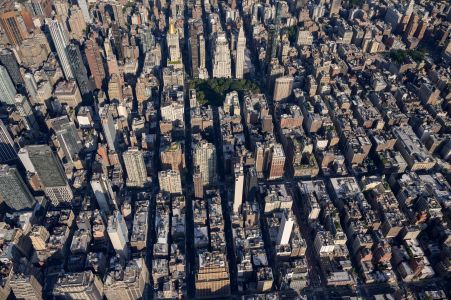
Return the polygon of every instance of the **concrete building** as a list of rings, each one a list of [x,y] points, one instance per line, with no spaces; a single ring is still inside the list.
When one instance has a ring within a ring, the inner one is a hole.
[[[214,43],[213,66],[213,78],[231,78],[231,62],[229,44],[226,36],[224,32],[218,32]]]
[[[58,100],[61,104],[67,104],[69,107],[74,108],[78,106],[82,101],[82,97],[79,89],[75,80],[70,80],[68,81],[60,81],[57,85],[54,91],[54,95]]]
[[[59,60],[65,76],[66,80],[74,79],[74,75],[70,66],[66,51],[65,50],[69,43],[69,39],[68,34],[66,30],[62,24],[61,20],[57,18],[51,19],[46,19],[46,23],[48,27],[54,44],[58,55]]]
[[[293,84],[294,79],[290,76],[283,76],[285,77],[280,77],[275,80],[274,90],[273,99],[275,101],[281,101],[285,100],[292,94]]]
[[[18,158],[17,153],[18,152],[16,148],[15,144],[7,128],[4,124],[2,120],[0,120],[0,163],[3,163],[10,162],[17,159]]]
[[[4,66],[0,65],[0,92],[2,96],[1,101],[3,104],[8,105],[15,105],[15,97],[17,92],[13,82],[7,70]]]
[[[32,228],[31,232],[29,233],[29,237],[31,241],[33,248],[37,251],[42,251],[46,249],[46,243],[49,239],[50,235],[46,228],[43,226],[38,225],[34,225]]]
[[[10,281],[10,285],[15,297],[18,299],[37,300],[43,299],[42,295],[43,283],[42,276],[39,270],[31,264],[23,262],[14,265]]]
[[[244,32],[244,28],[240,26],[237,42],[236,52],[235,65],[235,78],[240,79],[242,79],[244,74],[245,55],[246,45],[246,38]]]
[[[116,252],[123,260],[127,260],[129,256],[129,251],[127,243],[129,242],[128,231],[126,223],[124,218],[120,212],[116,209],[108,219],[107,228],[108,235],[113,246]]]
[[[118,139],[114,121],[113,118],[113,107],[108,106],[110,105],[105,105],[100,109],[99,113],[104,134],[106,140],[108,145],[109,150],[118,152]]]
[[[85,271],[78,273],[65,273],[59,276],[54,286],[53,291],[53,296],[72,299],[76,299],[99,300],[103,299],[103,284],[100,278],[91,271]]]
[[[283,177],[284,173],[285,160],[285,156],[282,145],[277,143],[271,146],[271,149],[269,153],[268,164],[268,179],[271,180],[277,179]]]
[[[172,170],[169,170],[165,171],[160,171],[158,174],[159,183],[160,187],[160,190],[173,194],[182,194],[182,188],[181,177],[179,171]]]
[[[290,215],[290,213],[286,210],[284,210],[283,213],[282,220],[280,225],[278,234],[277,239],[277,244],[280,245],[286,245],[289,243],[294,223],[294,217]]]
[[[243,201],[244,183],[244,175],[243,166],[241,165],[236,165],[235,167],[234,174],[235,178],[234,195],[233,208],[233,212],[238,214],[242,205]]]
[[[199,170],[202,176],[202,181],[204,185],[208,185],[216,183],[217,174],[217,170],[216,165],[217,165],[216,156],[216,150],[214,145],[203,140],[194,146],[194,153],[193,157],[194,161],[194,165],[199,168]]]
[[[91,38],[86,41],[85,46],[85,53],[89,68],[92,76],[94,80],[95,86],[98,89],[102,89],[103,84],[106,76],[105,68],[103,58],[100,51],[100,48],[96,40],[96,36],[94,34]],[[81,0],[84,1],[86,0]]]
[[[127,173],[127,186],[143,187],[148,180],[147,177],[146,164],[145,166],[144,157],[142,151],[135,149],[129,149],[128,151],[124,152],[123,157]]]
[[[30,192],[27,186],[21,177],[17,169],[6,165],[0,165],[0,195],[3,201],[12,209],[16,210],[29,209],[33,207],[36,202],[34,198]]]

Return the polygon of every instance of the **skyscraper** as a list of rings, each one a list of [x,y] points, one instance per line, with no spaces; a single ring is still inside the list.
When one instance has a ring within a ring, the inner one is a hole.
[[[217,33],[214,46],[213,65],[213,78],[231,78],[231,60],[230,55],[229,44],[225,34],[223,31]]]
[[[11,167],[7,165],[0,165],[0,195],[4,202],[11,208],[15,210],[20,210],[33,207],[35,200],[16,168]]]
[[[204,185],[210,185],[215,183],[216,181],[217,170],[216,169],[217,162],[216,161],[216,150],[214,145],[203,140],[195,145],[194,152],[194,165],[199,168],[202,177],[202,181]]]
[[[182,58],[180,48],[180,44],[179,35],[177,30],[174,25],[173,21],[170,21],[169,30],[167,36],[167,45],[169,54],[167,64],[168,66],[172,66],[176,69],[182,69],[183,67]]]
[[[291,95],[293,87],[293,81],[294,81],[293,77],[289,76],[285,76],[283,77],[279,77],[275,79],[274,91],[273,98],[274,101],[281,101],[286,99]]]
[[[56,135],[61,148],[63,149],[67,161],[72,162],[78,159],[78,155],[82,148],[82,144],[78,136],[77,130],[74,123],[69,120],[67,116],[62,116],[51,120],[52,128]]]
[[[245,38],[243,26],[241,26],[239,31],[237,43],[236,56],[235,74],[235,78],[239,79],[243,79],[244,70],[246,42],[246,38]]]
[[[114,43],[114,47],[116,58],[117,60],[122,62],[124,58],[124,56],[122,46],[122,36],[119,25],[117,23],[113,23],[111,29],[111,34],[113,38]]]
[[[107,214],[111,212],[112,205],[115,201],[114,200],[114,193],[108,180],[104,174],[98,173],[93,173],[91,180],[91,185],[98,204],[100,208],[100,210]]]
[[[84,100],[91,100],[91,88],[86,69],[84,65],[80,51],[79,46],[71,43],[66,48],[66,52],[69,63],[73,74],[78,85],[80,91]]]
[[[15,145],[13,140],[10,135],[7,128],[4,124],[2,120],[0,120],[0,163],[4,163],[12,161],[17,159],[18,158],[17,153],[18,152]]]
[[[117,254],[124,260],[128,258],[128,249],[127,244],[129,240],[128,235],[128,230],[126,225],[125,220],[121,213],[116,209],[108,219],[107,230],[110,240]]]
[[[83,14],[84,19],[87,24],[91,23],[91,17],[89,13],[89,10],[88,5],[86,0],[77,0],[79,6]]]
[[[203,184],[202,175],[198,169],[194,172],[193,176],[194,194],[195,198],[199,199],[203,199],[204,192],[204,188]]]
[[[268,179],[270,180],[277,179],[283,177],[284,173],[285,160],[285,156],[282,145],[277,143],[273,145],[272,144],[269,154],[269,161]]]
[[[28,35],[25,25],[23,22],[22,18],[18,12],[14,10],[14,1],[8,1],[11,3],[11,7],[4,8],[2,12],[0,12],[0,23],[7,36],[10,43],[15,46],[19,46],[22,42]]]
[[[234,195],[233,210],[234,213],[239,213],[239,211],[242,205],[243,199],[244,179],[243,165],[237,164],[234,171],[235,179]]]
[[[278,234],[277,239],[277,244],[280,245],[284,245],[288,244],[290,239],[292,230],[294,223],[293,216],[291,216],[287,210],[284,210],[283,213],[282,220],[280,225]]]
[[[190,47],[191,63],[191,75],[194,79],[199,77],[199,49],[198,34],[197,30],[195,26],[195,20],[190,20],[190,26],[189,28],[190,32],[189,43]]]
[[[117,134],[115,127],[114,121],[112,115],[112,111],[111,113],[110,108],[108,105],[104,105],[106,106],[102,107],[99,113],[105,138],[107,142],[109,150],[113,151],[117,151],[118,147]]]
[[[53,295],[57,297],[55,298],[72,299],[103,300],[103,284],[101,279],[91,271],[83,271],[85,272],[73,273],[64,273],[59,276],[54,286],[53,291]]]
[[[36,121],[32,108],[28,99],[24,96],[20,94],[17,94],[15,98],[15,104],[16,108],[23,120],[26,126],[27,130],[39,130],[39,127]]]
[[[126,168],[127,174],[127,186],[143,187],[147,180],[147,173],[143,154],[141,150],[135,149],[130,149],[123,154],[124,163]]]
[[[182,194],[182,188],[180,172],[178,171],[172,170],[169,170],[165,171],[160,171],[158,174],[159,183],[160,187],[161,190],[172,194]]]
[[[69,45],[69,41],[68,34],[66,30],[61,23],[57,18],[51,19],[46,19],[46,24],[48,25],[52,39],[56,49],[60,63],[64,73],[66,80],[74,79],[74,75],[71,68],[66,51],[66,47]]]
[[[37,300],[42,300],[42,275],[39,269],[32,264],[26,262],[26,260],[20,263],[16,263],[13,267],[12,274],[10,281],[10,284],[15,297],[18,299]]]
[[[338,15],[341,8],[341,4],[342,0],[332,0],[330,6],[330,16]]]
[[[72,191],[68,183],[62,164],[48,145],[29,145],[19,151],[19,156],[24,166],[30,171],[37,173],[41,183],[47,196],[51,200],[52,204],[56,206],[63,202],[68,202],[72,200],[73,196]],[[29,165],[31,162],[31,169]]]
[[[9,105],[15,105],[15,99],[16,93],[17,93],[14,85],[9,75],[7,70],[4,66],[0,65],[0,94],[2,97],[0,98],[2,103]]]
[[[101,89],[106,76],[105,71],[103,59],[97,42],[94,35],[86,41],[85,49],[85,53],[90,71],[94,80],[96,89]]]
[[[25,87],[29,97],[32,103],[34,104],[38,102],[38,86],[33,74],[29,73],[25,73],[24,78]]]
[[[0,62],[7,70],[13,83],[17,86],[24,83],[22,76],[19,69],[19,66],[16,60],[14,53],[9,49],[6,48],[1,50],[0,55]]]

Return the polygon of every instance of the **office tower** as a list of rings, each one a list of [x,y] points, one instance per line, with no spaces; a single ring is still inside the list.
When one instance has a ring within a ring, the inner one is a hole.
[[[285,76],[283,77],[279,77],[275,79],[273,98],[274,101],[280,101],[285,100],[291,95],[293,87],[293,81],[294,81],[293,77],[289,76]]]
[[[53,0],[53,5],[55,9],[56,15],[61,16],[59,17],[67,18],[69,9],[70,8],[69,3],[67,0]]]
[[[72,79],[68,81],[60,81],[55,88],[53,93],[54,95],[61,104],[65,104],[71,108],[76,108],[82,101],[82,99],[80,91],[75,80]]]
[[[115,299],[132,300],[145,299],[144,290],[146,285],[149,284],[149,271],[143,258],[137,258],[128,262],[124,270],[121,265],[112,270],[106,275],[104,287],[104,292],[107,299]]]
[[[40,270],[30,263],[27,263],[25,259],[19,263],[14,264],[11,275],[10,281],[10,285],[16,299],[39,300],[43,299],[42,296],[42,285],[43,279]]]
[[[246,45],[246,38],[245,38],[243,26],[241,26],[239,30],[238,38],[237,42],[236,57],[235,74],[235,78],[240,79],[242,79],[244,74],[245,53]]]
[[[96,40],[95,36],[91,36],[91,38],[86,41],[85,48],[85,53],[90,71],[92,76],[94,80],[95,86],[97,89],[101,89],[106,76],[103,59],[100,49]]]
[[[169,54],[168,57],[167,66],[172,66],[176,69],[182,69],[183,67],[181,52],[179,43],[180,43],[179,39],[179,35],[177,29],[176,29],[173,21],[170,21],[169,30],[168,29],[167,40],[167,45]]]
[[[1,100],[1,102],[7,105],[15,105],[15,99],[16,93],[17,93],[14,85],[9,75],[7,70],[4,66],[0,65],[0,95],[2,95]]]
[[[89,10],[88,5],[86,0],[77,0],[79,6],[83,14],[84,19],[87,24],[91,23],[91,17],[89,13]]]
[[[83,271],[85,272],[73,273],[64,273],[59,276],[54,286],[53,290],[53,294],[57,299],[61,298],[66,299],[75,299],[98,300],[103,300],[103,284],[101,280],[91,271]]]
[[[125,220],[121,213],[116,209],[108,219],[107,230],[110,240],[117,254],[123,259],[127,259],[129,254],[127,244],[129,240],[128,235],[128,230],[126,225]]]
[[[82,144],[78,135],[78,133],[74,123],[69,120],[67,116],[62,116],[51,120],[52,127],[58,140],[60,148],[62,148],[64,152],[67,161],[72,162],[78,160],[78,155],[82,148]]]
[[[44,226],[38,225],[34,225],[29,235],[31,241],[34,249],[37,251],[42,251],[46,249],[46,243],[48,240],[50,236],[49,232],[47,230]]]
[[[33,74],[29,73],[25,73],[24,78],[25,87],[29,97],[33,104],[36,104],[38,100],[38,86]]]
[[[17,153],[18,152],[15,145],[13,140],[2,120],[0,120],[0,163],[4,163],[13,161],[17,159],[18,158]]]
[[[100,173],[93,173],[90,183],[100,209],[102,211],[108,215],[113,207],[117,209],[116,205],[115,196],[114,192],[113,192],[111,184],[108,179],[104,174]]]
[[[173,194],[182,194],[182,186],[180,173],[181,172],[172,170],[168,170],[166,171],[160,171],[158,174],[160,189],[160,190]]]
[[[35,16],[42,17],[50,17],[52,12],[52,1],[50,0],[31,0],[30,3],[31,4],[32,12]]]
[[[280,245],[285,245],[289,243],[294,223],[293,215],[289,215],[289,211],[285,210],[283,212],[282,220],[280,225],[278,234],[277,239],[277,244]]]
[[[21,73],[20,74],[19,66],[16,60],[14,53],[9,49],[6,48],[1,50],[0,55],[0,62],[7,70],[9,75],[15,86],[17,86],[24,83]]]
[[[235,179],[234,194],[233,211],[235,213],[239,213],[243,200],[244,179],[244,177],[243,166],[240,164],[236,164],[235,167],[234,173]]]
[[[269,155],[269,170],[268,179],[270,180],[277,179],[283,177],[284,174],[285,156],[282,145],[277,143],[273,145],[272,146]]]
[[[199,49],[198,34],[197,30],[195,26],[195,20],[191,19],[189,25],[190,35],[189,39],[191,62],[191,75],[194,79],[199,77]]]
[[[263,171],[264,173],[265,163],[265,146],[260,142],[256,142],[254,154],[255,158],[255,167],[258,177],[262,177]]]
[[[22,118],[24,122],[27,129],[28,130],[39,130],[39,127],[37,123],[31,106],[28,99],[24,96],[20,94],[17,94],[15,98],[15,105],[17,110],[19,114]]]
[[[33,207],[35,200],[16,168],[11,167],[7,165],[0,165],[0,195],[3,201],[11,208],[15,210],[20,210]]]
[[[122,45],[122,35],[120,29],[120,28],[117,23],[113,23],[111,29],[111,36],[113,37],[114,47],[116,58],[118,61],[122,62],[124,59],[124,57]]]
[[[146,75],[142,74],[137,80],[135,88],[136,96],[138,103],[142,103],[145,101],[149,100],[152,95],[152,91],[153,85],[152,87],[151,77]]]
[[[128,149],[123,155],[124,163],[126,168],[127,174],[127,186],[143,187],[147,180],[147,175],[146,166],[144,161],[144,157],[142,151],[135,149]]]
[[[115,23],[116,22],[120,25],[118,26],[124,27],[125,25],[125,21],[126,21],[123,14],[123,5],[116,1],[112,0],[108,2],[113,9]]]
[[[115,99],[118,100],[123,100],[122,86],[122,82],[119,74],[113,74],[110,79],[108,85],[108,96],[110,100],[111,101]]]
[[[61,23],[57,18],[51,19],[46,19],[46,23],[48,27],[54,44],[56,49],[61,66],[66,79],[68,80],[75,78],[70,65],[65,48],[69,45],[69,40],[68,35],[66,30]]]
[[[203,36],[204,35],[198,35],[199,45],[199,78],[204,79],[208,79],[208,73],[206,69],[206,49],[205,40]]]
[[[101,108],[99,113],[105,138],[107,142],[109,150],[113,151],[117,151],[118,149],[118,140],[117,133],[115,127],[114,121],[112,115],[112,107],[109,107],[109,105],[105,105],[105,106]]]
[[[9,3],[8,7],[2,7],[0,14],[0,23],[10,43],[15,46],[20,46],[23,40],[28,37],[28,33],[24,23],[23,19],[18,12],[14,10],[14,1],[5,1],[5,3]]]
[[[245,190],[246,200],[251,202],[254,198],[257,191],[258,181],[257,173],[255,167],[253,166],[248,168],[247,169],[245,175]]]
[[[67,56],[71,69],[83,98],[83,99],[87,100],[91,100],[91,89],[90,82],[88,78],[87,71],[84,65],[82,57],[80,51],[79,46],[74,44],[69,44],[66,48],[66,52]]]
[[[227,298],[230,294],[230,278],[227,258],[225,254],[220,252],[201,252],[199,255],[195,281],[196,293],[196,299],[221,297]]]
[[[49,146],[45,145],[29,145],[19,151],[19,156],[25,167],[29,170],[27,167],[28,163],[32,163],[32,169],[29,171],[34,171],[38,176],[44,188],[44,192],[51,201],[54,206],[56,206],[63,202],[70,202],[73,198],[72,190],[71,189],[67,182],[67,178],[62,165]]]
[[[216,37],[214,46],[213,65],[213,78],[231,78],[231,62],[229,46],[226,36],[224,32],[218,32]]]
[[[342,0],[332,0],[330,6],[330,16],[339,15],[340,10],[341,8],[341,4]]]
[[[70,15],[67,23],[68,23],[70,31],[70,38],[72,39],[81,40],[84,36],[84,32],[86,29],[87,25],[84,19],[83,14],[80,8],[74,5],[70,8]]]
[[[195,198],[199,199],[203,199],[204,193],[204,188],[203,184],[202,175],[199,170],[196,170],[193,175],[194,194]]]
[[[216,181],[217,170],[216,165],[217,164],[216,159],[216,150],[214,145],[203,140],[195,145],[193,159],[194,157],[194,165],[199,168],[199,170],[202,175],[203,185],[210,185],[215,183]]]

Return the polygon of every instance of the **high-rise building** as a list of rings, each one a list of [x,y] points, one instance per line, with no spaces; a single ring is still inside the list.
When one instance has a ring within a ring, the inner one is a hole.
[[[169,54],[167,64],[168,66],[172,66],[176,69],[182,69],[183,67],[182,58],[180,48],[180,44],[179,35],[177,30],[174,25],[173,21],[170,21],[169,30],[168,29],[167,40],[167,45]]]
[[[168,170],[166,171],[160,171],[158,174],[160,189],[160,190],[173,194],[182,194],[182,186],[180,172],[178,171],[172,170]]]
[[[184,166],[184,157],[183,153],[182,144],[178,142],[174,142],[164,147],[160,148],[160,154],[161,164],[162,164],[164,168],[169,168],[173,170],[181,172]]]
[[[126,168],[127,174],[127,186],[143,187],[147,180],[147,175],[146,166],[144,161],[144,157],[142,151],[137,149],[130,149],[123,153],[124,164]]]
[[[50,17],[52,12],[52,1],[50,0],[31,0],[32,13],[36,16],[41,17]]]
[[[224,32],[218,32],[216,37],[214,46],[213,65],[213,78],[231,78],[231,62],[229,45],[228,41]]]
[[[199,49],[198,34],[197,29],[195,25],[195,20],[191,19],[189,25],[190,25],[189,29],[190,35],[189,39],[191,62],[191,75],[194,79],[199,77]]]
[[[101,53],[100,48],[96,40],[95,36],[91,36],[91,38],[86,41],[85,48],[85,53],[90,71],[92,76],[94,80],[95,86],[97,89],[101,89],[106,76],[103,58]]]
[[[122,36],[119,25],[117,23],[113,23],[111,29],[111,35],[113,39],[114,48],[116,57],[117,60],[121,62],[124,60],[124,55],[122,45]]]
[[[230,278],[227,258],[225,254],[220,252],[201,252],[199,255],[197,272],[195,281],[196,293],[196,299],[209,298],[215,298],[230,297]]]
[[[193,159],[194,157],[194,165],[199,168],[202,178],[204,186],[213,184],[216,182],[217,174],[216,150],[214,145],[203,140],[195,145]]]
[[[239,211],[242,205],[243,200],[244,182],[244,175],[243,166],[239,164],[237,164],[234,171],[235,181],[234,193],[233,212],[235,213],[239,213]]]
[[[0,14],[0,24],[7,36],[10,43],[15,46],[20,46],[23,40],[27,38],[28,36],[27,30],[24,23],[22,18],[18,12],[14,10],[14,1],[3,1],[11,3],[7,7],[2,8]]]
[[[70,8],[70,15],[67,23],[68,23],[70,31],[70,37],[71,39],[80,40],[84,37],[87,25],[84,19],[83,14],[80,8],[74,5]]]
[[[112,74],[109,81],[108,86],[108,96],[110,100],[110,101],[115,99],[118,100],[123,100],[122,86],[122,82],[121,78],[119,74]]]
[[[71,43],[66,48],[66,52],[69,63],[73,74],[78,85],[80,91],[84,100],[91,100],[91,86],[90,82],[88,78],[87,71],[84,65],[80,51],[79,46]]]
[[[121,258],[126,260],[129,256],[127,244],[129,240],[128,235],[128,230],[126,225],[125,220],[121,213],[116,209],[108,219],[107,230],[110,240],[116,252]]]
[[[105,105],[105,106],[101,108],[99,113],[105,138],[107,142],[109,150],[113,151],[117,151],[118,149],[118,140],[117,133],[116,131],[111,109],[113,109],[108,106],[110,105]]]
[[[25,73],[24,76],[24,81],[26,90],[29,97],[29,98],[33,104],[36,104],[38,101],[38,86],[33,74],[29,73]]]
[[[277,179],[283,177],[284,173],[285,160],[285,156],[282,145],[277,143],[273,145],[272,145],[271,149],[269,153],[269,158],[268,163],[269,161],[268,179],[270,180]]]
[[[285,76],[283,77],[279,77],[275,79],[274,91],[273,98],[274,101],[282,101],[286,99],[291,95],[293,87],[293,81],[294,81],[293,77],[289,76]]]
[[[27,129],[28,130],[39,130],[39,127],[35,118],[32,108],[28,99],[24,96],[20,94],[17,94],[15,98],[15,105],[17,110],[19,114],[22,118],[24,122]]]
[[[15,105],[15,97],[17,92],[15,88],[14,84],[11,79],[6,68],[4,66],[0,65],[0,93],[2,96],[0,101],[5,104],[8,105]]]
[[[198,35],[199,43],[199,78],[204,79],[208,79],[208,73],[206,67],[206,44],[203,35]]]
[[[73,273],[64,273],[59,276],[54,286],[53,291],[53,295],[57,298],[72,299],[103,300],[103,284],[100,278],[91,271],[83,271],[85,272]]]
[[[13,161],[17,159],[18,158],[17,153],[18,152],[14,142],[7,128],[4,124],[2,120],[0,120],[0,163],[5,163]]]
[[[257,173],[255,167],[253,166],[248,168],[247,168],[245,176],[245,190],[246,200],[251,202],[254,198],[257,191],[258,181]]]
[[[24,82],[22,76],[20,72],[19,66],[15,57],[14,53],[9,49],[5,48],[0,51],[0,62],[7,70],[9,74],[11,79],[17,88],[18,85],[23,85]]]
[[[19,151],[19,157],[27,170],[37,174],[42,185],[43,185],[45,194],[49,197],[53,205],[57,206],[62,202],[70,202],[73,198],[72,191],[68,183],[62,164],[48,145],[29,145]]]
[[[46,23],[48,27],[54,44],[56,49],[61,66],[66,79],[74,79],[74,75],[71,68],[66,51],[66,47],[69,45],[69,41],[68,34],[66,30],[63,26],[61,22],[56,18],[53,19],[47,18]]]
[[[196,170],[193,175],[194,194],[195,198],[199,199],[203,199],[204,193],[204,188],[203,184],[202,175],[199,170]]]
[[[84,19],[87,24],[91,23],[91,17],[89,13],[89,10],[88,5],[86,0],[77,0],[77,2],[83,14]]]
[[[82,144],[80,140],[74,123],[69,120],[67,116],[62,116],[51,120],[52,128],[54,131],[58,140],[60,147],[64,150],[65,157],[68,161],[72,162],[78,159],[78,155],[82,148]]]
[[[42,300],[42,286],[43,278],[41,273],[39,269],[32,264],[24,262],[17,263],[13,266],[11,278],[9,283],[14,294],[17,299],[37,300]]]
[[[15,210],[20,210],[28,208],[32,208],[36,201],[29,190],[27,186],[21,177],[17,169],[6,165],[0,165],[0,195],[4,202],[11,208]]]
[[[293,216],[289,214],[288,210],[284,210],[283,213],[282,220],[280,225],[278,234],[277,239],[277,244],[280,245],[285,245],[289,243],[291,235],[294,222]]]
[[[115,299],[132,300],[145,299],[144,291],[145,287],[149,282],[149,271],[143,258],[137,258],[128,262],[125,268],[120,267],[112,269],[106,276],[104,286],[104,292],[107,299]]]
[[[108,179],[104,174],[98,173],[93,173],[91,180],[91,186],[101,211],[102,211],[106,214],[109,214],[113,206],[112,205],[116,206],[115,195],[112,189],[111,184]]]
[[[330,16],[338,15],[341,8],[341,4],[342,0],[332,0],[330,6]]]
[[[38,225],[34,225],[29,235],[33,248],[37,251],[42,251],[46,249],[46,243],[49,239],[50,235],[46,228],[43,226]]]
[[[246,39],[243,26],[241,26],[239,32],[237,42],[236,55],[235,74],[235,78],[240,79],[242,79],[244,74],[245,55],[246,43]]]

